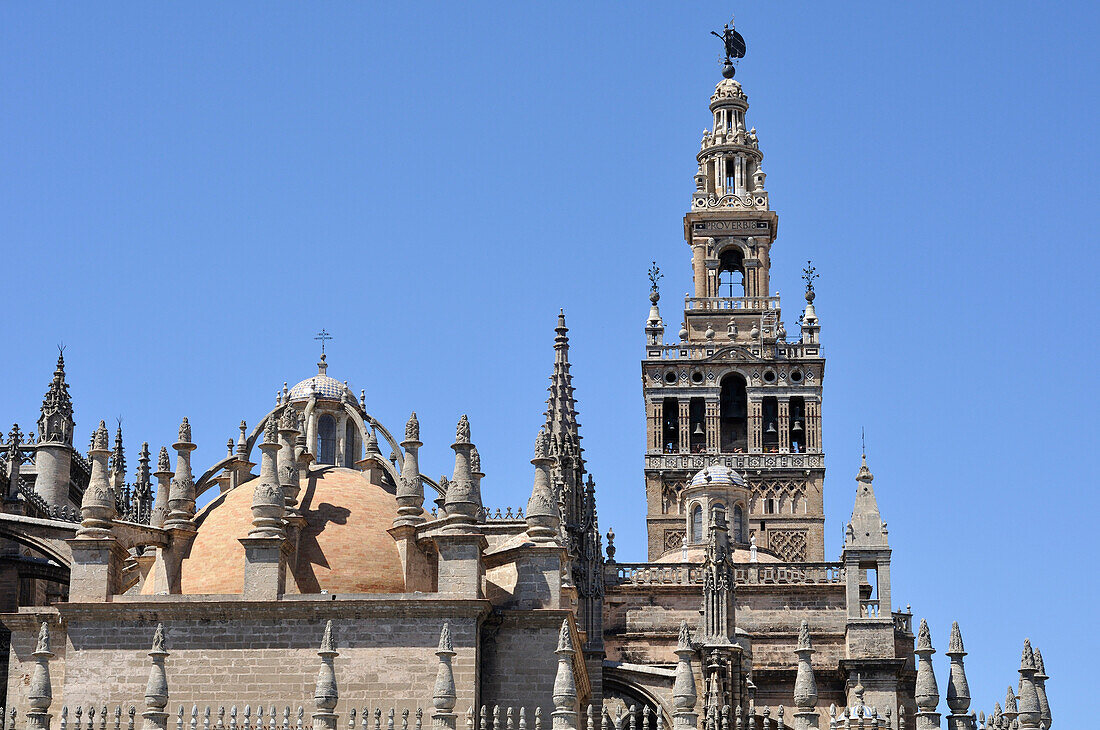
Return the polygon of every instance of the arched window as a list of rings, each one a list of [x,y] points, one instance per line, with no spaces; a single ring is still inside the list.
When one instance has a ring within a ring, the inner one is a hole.
[[[740,544],[745,542],[744,531],[744,511],[740,504],[734,506],[733,517],[732,530],[734,542]]]
[[[334,465],[336,462],[336,426],[334,417],[328,414],[324,414],[319,418],[318,425],[318,443],[317,447],[319,463]]]
[[[346,422],[345,431],[345,444],[344,465],[350,468],[354,466],[355,462],[359,460],[359,435],[357,425],[349,417]]]
[[[726,518],[726,509],[724,504],[716,501],[711,508],[712,514],[712,524],[725,524]]]
[[[701,506],[697,504],[692,508],[691,515],[691,542],[700,544],[703,540],[703,511]]]

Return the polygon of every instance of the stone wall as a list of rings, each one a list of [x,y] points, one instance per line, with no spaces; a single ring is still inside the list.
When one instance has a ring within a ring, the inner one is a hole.
[[[317,654],[326,619],[333,619],[336,650],[335,668],[342,715],[351,707],[429,708],[439,661],[435,654],[443,621],[449,621],[456,656],[453,662],[459,707],[464,709],[476,703],[479,623],[487,608],[483,602],[426,600],[405,596],[403,600],[332,600],[332,596],[314,596],[315,600],[264,602],[226,601],[222,603],[185,600],[103,604],[70,604],[61,606],[63,626],[54,631],[53,646],[59,658],[51,662],[55,711],[63,705],[133,703],[141,710],[150,664],[147,654],[158,621],[164,624],[169,655],[166,661],[170,706],[198,704],[304,705],[309,713],[320,660]],[[23,620],[27,627],[13,627],[11,662],[8,684],[10,705],[24,712],[27,690],[21,676],[29,675],[37,623]]]

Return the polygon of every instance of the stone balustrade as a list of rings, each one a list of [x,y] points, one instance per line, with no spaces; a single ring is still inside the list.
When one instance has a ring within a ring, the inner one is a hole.
[[[842,585],[845,580],[845,569],[843,563],[734,563],[735,582],[739,585],[765,584],[770,585]],[[702,565],[694,563],[611,563],[606,566],[605,582],[610,586],[701,585],[703,581]]]
[[[685,310],[690,311],[720,311],[725,312],[739,310],[775,310],[780,308],[780,297],[771,297],[685,297]]]

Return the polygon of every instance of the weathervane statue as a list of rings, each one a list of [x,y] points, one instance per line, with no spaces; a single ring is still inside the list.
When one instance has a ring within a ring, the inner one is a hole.
[[[725,78],[732,79],[735,73],[734,59],[739,59],[744,57],[746,50],[745,39],[734,28],[734,18],[731,17],[731,21],[725,25],[722,34],[712,30],[711,34],[723,41],[725,49],[725,60],[722,73]]]

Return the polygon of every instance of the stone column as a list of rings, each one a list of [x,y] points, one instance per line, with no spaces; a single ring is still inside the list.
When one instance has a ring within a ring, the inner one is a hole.
[[[720,433],[720,405],[717,398],[708,398],[705,403],[705,412],[706,448],[709,453],[718,453],[720,447],[719,443]]]
[[[142,714],[143,720],[143,730],[167,730],[168,714],[165,710],[169,699],[165,665],[165,660],[169,654],[165,649],[165,638],[163,624],[158,624],[155,633],[151,650],[148,654],[152,662],[145,692],[145,703],[146,709]]]
[[[685,397],[678,400],[679,452],[685,454],[690,452],[690,399]]]
[[[694,730],[697,726],[697,715],[694,711],[698,700],[691,659],[695,652],[691,645],[690,632],[686,621],[681,621],[679,632],[678,644],[675,652],[678,658],[673,689],[673,723],[675,730]]]
[[[692,261],[695,298],[703,298],[707,296],[707,272],[705,260],[706,256],[706,241],[711,239],[692,240]]]
[[[762,402],[759,400],[750,400],[748,404],[748,417],[747,421],[748,437],[748,451],[751,453],[760,453],[762,450]]]
[[[778,404],[779,449],[781,453],[790,453],[790,433],[789,429],[790,423],[790,411],[788,399],[779,399]]]

